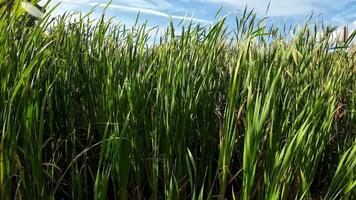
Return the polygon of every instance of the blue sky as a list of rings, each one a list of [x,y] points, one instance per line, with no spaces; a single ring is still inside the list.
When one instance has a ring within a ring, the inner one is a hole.
[[[229,14],[233,16],[241,14],[246,4],[250,10],[253,8],[260,17],[264,17],[270,0],[174,0],[113,0],[107,11],[107,15],[114,16],[116,20],[120,21],[130,26],[134,23],[138,12],[140,11],[140,17],[141,21],[148,20],[149,25],[163,27],[169,23],[169,18],[179,21],[185,18],[192,19],[195,23],[210,24],[217,20],[214,16],[219,9],[223,8],[221,15]],[[268,15],[273,23],[282,24],[286,23],[291,24],[297,24],[303,22],[310,13],[312,12],[326,23],[340,26],[347,25],[352,29],[356,28],[356,0],[271,0]],[[66,11],[79,11],[88,12],[95,5],[99,5],[93,15],[99,17],[103,8],[110,0],[52,0],[52,4],[62,2],[54,14],[60,14]]]

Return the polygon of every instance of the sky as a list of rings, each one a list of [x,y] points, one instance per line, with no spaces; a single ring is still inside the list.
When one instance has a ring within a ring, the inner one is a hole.
[[[140,13],[140,22],[147,20],[150,26],[166,27],[171,19],[177,23],[183,19],[191,20],[196,23],[207,25],[212,24],[218,20],[222,16],[227,15],[232,17],[241,15],[246,6],[251,9],[260,17],[268,16],[271,22],[277,24],[302,24],[312,12],[316,19],[319,19],[326,23],[337,26],[347,26],[352,30],[356,28],[356,0],[173,0],[112,0],[106,12],[107,16],[115,17],[114,19],[123,23],[129,26],[134,24],[139,11]],[[52,0],[52,5],[62,2],[53,14],[61,14],[67,11],[76,11],[89,12],[93,6],[98,6],[91,17],[99,18],[104,8],[110,0]],[[217,11],[221,8],[220,16],[216,17]],[[233,25],[232,19],[230,21],[231,25]],[[267,8],[269,8],[267,15],[266,12]]]

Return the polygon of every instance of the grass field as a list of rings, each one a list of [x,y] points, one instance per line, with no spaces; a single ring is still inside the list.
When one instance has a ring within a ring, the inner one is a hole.
[[[34,26],[26,26],[29,17],[15,5],[11,10],[0,10],[0,187],[1,199],[254,199],[356,199],[356,55],[346,48],[356,33],[352,34],[346,44],[333,42],[331,38],[336,28],[306,22],[303,26],[281,29],[264,25],[264,21],[247,11],[237,19],[234,27],[228,26],[224,18],[209,27],[187,22],[177,31],[172,23],[161,35],[144,24],[137,24],[131,28],[102,19],[94,21],[84,14],[71,21],[69,13],[51,20],[50,12]]]

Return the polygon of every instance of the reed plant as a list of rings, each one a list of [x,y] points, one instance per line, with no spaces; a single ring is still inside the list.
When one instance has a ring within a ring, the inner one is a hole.
[[[51,9],[31,27],[22,25],[30,18],[17,1],[11,9],[0,9],[0,189],[1,199],[242,199],[356,199],[356,94],[355,53],[347,50],[356,32],[344,44],[330,39],[336,28],[309,21],[304,25],[285,29],[265,25],[265,19],[258,19],[254,13],[247,10],[236,18],[234,27],[229,26],[224,17],[212,25],[204,26],[190,22],[181,23],[179,30],[173,21],[161,35],[145,23],[128,27],[104,16],[93,21],[90,14],[68,13],[53,18]]]

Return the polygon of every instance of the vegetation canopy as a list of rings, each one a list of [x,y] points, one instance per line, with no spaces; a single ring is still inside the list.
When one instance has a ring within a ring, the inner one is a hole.
[[[178,29],[173,23],[162,33],[139,22],[129,28],[104,16],[93,21],[89,14],[67,13],[53,18],[47,5],[47,13],[43,14],[27,3],[27,11],[19,1],[14,1],[11,7],[0,7],[0,199],[217,199],[356,199],[356,52],[348,50],[356,32],[342,43],[331,39],[336,28],[308,21],[302,26],[286,28],[265,25],[265,19],[258,19],[254,13],[247,10],[236,18],[234,27],[228,26],[224,17],[209,27],[185,21]],[[37,16],[35,22],[28,13],[31,9]]]

